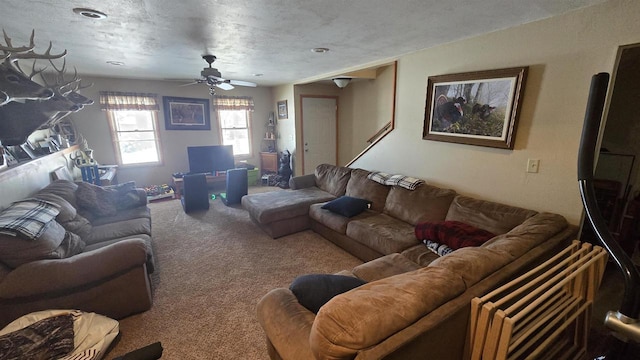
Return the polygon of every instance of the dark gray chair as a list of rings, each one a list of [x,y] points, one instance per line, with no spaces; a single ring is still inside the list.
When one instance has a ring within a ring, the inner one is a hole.
[[[185,213],[200,210],[209,210],[209,195],[206,177],[206,174],[192,174],[183,176],[183,187],[181,201]]]
[[[223,194],[221,194],[222,201],[227,205],[238,204],[241,202],[241,198],[248,193],[248,173],[246,168],[227,169],[226,176],[226,192]]]

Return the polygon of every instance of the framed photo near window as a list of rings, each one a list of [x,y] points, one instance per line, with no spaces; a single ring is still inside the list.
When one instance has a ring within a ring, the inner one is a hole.
[[[278,115],[278,119],[287,119],[288,117],[287,100],[277,101]]]
[[[210,130],[210,114],[209,99],[204,99],[177,97],[173,97],[163,96],[164,113],[166,130]]]
[[[520,107],[522,102],[528,67],[513,68],[434,76],[428,77],[424,123],[423,128],[423,139],[508,149],[514,149],[514,144]]]

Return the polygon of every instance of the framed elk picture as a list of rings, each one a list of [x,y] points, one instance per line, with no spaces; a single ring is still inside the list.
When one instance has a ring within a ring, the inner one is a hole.
[[[528,67],[519,67],[502,69],[434,76],[428,78],[423,134],[423,139],[509,149],[513,149],[519,113],[522,101]]]
[[[210,120],[209,99],[204,99],[177,97],[173,97],[163,96],[164,113],[166,130],[210,130]]]

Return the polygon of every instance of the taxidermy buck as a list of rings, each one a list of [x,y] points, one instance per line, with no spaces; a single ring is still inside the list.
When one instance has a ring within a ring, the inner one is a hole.
[[[50,99],[42,101],[11,102],[0,107],[0,139],[4,145],[19,145],[25,142],[28,136],[43,125],[48,123],[54,119],[61,119],[69,113],[78,111],[83,108],[83,105],[78,105],[73,101],[69,100],[66,96],[73,91],[72,85],[78,81],[77,76],[69,81],[64,81],[64,75],[58,75],[56,83],[51,85],[47,84],[54,94]],[[42,79],[46,82],[46,78],[41,74]]]
[[[30,44],[26,46],[16,47],[12,46],[11,40],[3,30],[4,37],[6,45],[0,44],[0,47],[2,63],[0,63],[0,107],[12,101],[35,100],[45,100],[53,97],[53,92],[37,83],[32,80],[34,73],[28,76],[17,66],[17,60],[22,59],[54,59],[60,58],[66,56],[66,49],[63,53],[52,55],[51,50],[52,45],[50,41],[49,47],[44,54],[37,54],[32,50],[35,46],[34,39],[35,32],[33,30],[30,39]]]
[[[71,111],[60,111],[39,127],[39,129],[43,129],[51,127],[59,123],[61,119],[73,112],[79,111],[86,105],[92,105],[94,101],[78,93],[79,90],[93,86],[93,83],[83,86],[80,79],[78,77],[77,71],[74,67],[74,77],[69,81],[65,80],[66,64],[66,60],[63,60],[63,64],[61,69],[58,69],[50,59],[51,66],[57,71],[56,84],[51,86],[42,72],[40,75],[45,85],[46,85],[54,91],[55,96],[63,97],[75,104],[77,108]]]

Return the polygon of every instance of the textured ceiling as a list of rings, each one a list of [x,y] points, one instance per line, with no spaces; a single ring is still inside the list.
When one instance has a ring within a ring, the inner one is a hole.
[[[294,1],[278,0],[107,0],[99,1],[3,0],[0,23],[15,45],[27,44],[31,30],[35,29],[36,51],[45,51],[49,41],[53,41],[53,52],[68,49],[67,63],[85,75],[153,79],[194,79],[207,64],[200,58],[203,53],[215,54],[219,59],[214,63],[224,78],[251,81],[264,86],[297,82],[337,74],[342,70],[394,59],[401,55],[437,45],[553,16],[604,1],[600,0],[301,0]],[[71,10],[76,7],[96,9],[108,15],[107,19],[93,20],[79,16]],[[309,51],[315,47],[330,48],[328,53],[318,54]],[[124,66],[108,65],[106,61],[123,61]],[[259,78],[252,74],[264,74]]]

